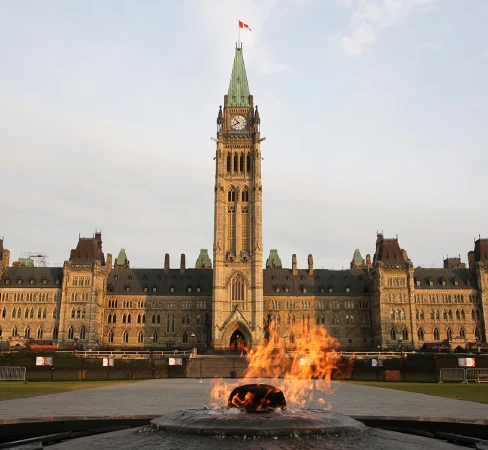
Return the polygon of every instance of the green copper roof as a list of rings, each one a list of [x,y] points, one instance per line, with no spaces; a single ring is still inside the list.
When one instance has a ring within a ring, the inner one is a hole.
[[[354,264],[358,265],[362,265],[363,263],[363,259],[359,250],[360,249],[356,249],[354,252],[353,260]]]
[[[121,249],[116,259],[116,264],[118,265],[122,265],[126,264],[127,260],[125,249]]]
[[[196,265],[195,263],[196,268],[210,269],[212,268],[212,264],[208,254],[208,250],[206,249],[201,249],[200,252],[198,259],[197,257]]]
[[[266,262],[266,268],[282,268],[282,263],[280,258],[278,254],[278,250],[276,249],[271,249],[270,252],[269,256]]]
[[[250,106],[250,98],[249,100],[250,93],[248,83],[242,51],[242,48],[236,48],[236,50],[228,93],[228,107],[233,107]]]
[[[19,262],[21,266],[28,267],[34,267],[34,261],[30,258],[18,258],[18,262]]]

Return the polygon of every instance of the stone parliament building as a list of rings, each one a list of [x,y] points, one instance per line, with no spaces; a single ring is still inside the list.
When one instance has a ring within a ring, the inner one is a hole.
[[[185,255],[181,255],[179,268],[171,268],[169,255],[165,254],[164,267],[157,269],[132,269],[123,249],[115,259],[103,253],[101,233],[97,232],[91,238],[81,238],[62,267],[35,267],[32,260],[20,259],[10,265],[10,253],[0,239],[0,346],[5,349],[35,341],[51,342],[63,348],[78,345],[88,348],[197,348],[201,350],[224,350],[238,342],[252,348],[263,339],[272,323],[292,347],[295,336],[288,329],[305,330],[314,325],[323,325],[340,342],[342,350],[366,351],[418,348],[425,344],[468,347],[486,342],[488,318],[488,239],[477,239],[468,255],[468,267],[458,258],[445,258],[442,268],[416,268],[396,239],[387,239],[378,233],[373,259],[369,254],[363,259],[358,249],[354,253],[349,270],[314,269],[313,257],[309,254],[307,267],[301,270],[293,254],[290,268],[284,268],[277,250],[271,249],[263,269],[261,151],[260,116],[249,89],[241,47],[236,49],[229,88],[217,116],[213,266],[207,250],[201,250],[194,268],[187,267]]]

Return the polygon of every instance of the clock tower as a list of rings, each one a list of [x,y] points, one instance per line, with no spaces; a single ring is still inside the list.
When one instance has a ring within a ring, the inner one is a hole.
[[[253,98],[250,94],[241,46],[236,48],[234,62],[228,92],[224,97],[224,107],[220,106],[217,121],[217,137],[215,186],[214,253],[212,315],[212,340],[214,349],[256,346],[263,336],[262,206],[260,131],[260,120],[257,106],[254,107]]]

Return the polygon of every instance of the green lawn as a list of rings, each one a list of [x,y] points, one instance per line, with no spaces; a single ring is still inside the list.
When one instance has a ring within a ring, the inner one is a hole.
[[[77,381],[71,381],[65,382],[61,381],[47,382],[30,382],[24,383],[20,381],[0,381],[0,400],[9,400],[21,398],[53,394],[63,392],[83,389],[99,387],[125,383],[133,383],[138,381],[85,381],[81,382]]]
[[[399,382],[353,381],[345,381],[349,383],[364,385],[404,391],[457,399],[483,403],[488,403],[488,383],[472,383],[468,384],[454,383],[421,383]]]

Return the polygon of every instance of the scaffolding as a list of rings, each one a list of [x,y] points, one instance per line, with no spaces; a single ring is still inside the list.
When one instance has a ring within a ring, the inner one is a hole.
[[[47,254],[43,254],[38,252],[22,252],[21,255],[22,258],[29,258],[34,261],[34,266],[37,267],[48,267],[49,265],[49,258]]]

